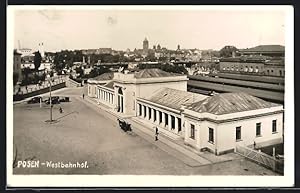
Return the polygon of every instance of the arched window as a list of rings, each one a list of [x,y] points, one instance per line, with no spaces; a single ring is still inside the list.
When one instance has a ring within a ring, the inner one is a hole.
[[[119,88],[118,90],[118,94],[124,95],[123,94],[122,88]]]

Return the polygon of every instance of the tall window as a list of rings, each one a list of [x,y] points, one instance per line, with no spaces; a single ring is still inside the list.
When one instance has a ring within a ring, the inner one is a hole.
[[[154,114],[153,115],[154,119],[154,123],[157,119],[156,116],[156,110],[154,108],[153,112]]]
[[[190,126],[190,138],[195,139],[195,126],[196,125],[192,124]]]
[[[214,130],[211,128],[209,128],[209,142],[214,143]]]
[[[277,120],[273,120],[272,123],[272,133],[276,133],[277,131]]]
[[[256,123],[256,136],[261,136],[261,123]]]
[[[238,140],[236,141],[241,140],[241,127],[239,126],[240,127],[236,127],[236,140]]]

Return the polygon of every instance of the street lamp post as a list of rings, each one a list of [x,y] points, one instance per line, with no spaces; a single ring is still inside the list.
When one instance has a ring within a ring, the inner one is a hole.
[[[49,101],[50,99],[50,122],[54,121],[52,119],[52,103],[51,90],[51,85],[52,87],[51,82],[51,78],[49,74],[48,76],[48,80],[50,85],[49,89],[50,97]]]
[[[50,88],[49,86],[50,94],[50,120],[52,123],[52,104],[51,91],[51,80],[49,81],[50,83]]]

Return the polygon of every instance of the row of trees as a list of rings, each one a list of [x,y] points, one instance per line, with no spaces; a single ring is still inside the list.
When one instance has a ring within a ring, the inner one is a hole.
[[[174,73],[184,74],[188,74],[187,70],[182,66],[166,64],[157,65],[153,66],[155,65],[144,64],[140,64],[139,63],[138,68],[141,69],[158,68],[164,71]]]

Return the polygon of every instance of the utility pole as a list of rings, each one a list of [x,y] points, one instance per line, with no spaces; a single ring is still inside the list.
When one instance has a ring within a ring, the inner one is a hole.
[[[52,104],[51,89],[52,85],[51,84],[51,79],[50,75],[47,75],[50,86],[49,89],[50,96],[49,101],[50,99],[49,103],[50,101],[50,122],[54,121],[52,119]]]
[[[52,122],[52,104],[51,91],[51,79],[49,80],[50,86],[49,88],[50,92],[50,122]]]

